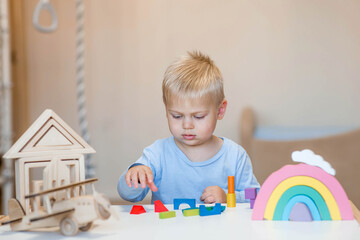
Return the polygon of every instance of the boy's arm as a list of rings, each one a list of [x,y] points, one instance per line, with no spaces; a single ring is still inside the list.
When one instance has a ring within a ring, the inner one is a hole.
[[[135,169],[139,166],[146,166],[149,170],[155,181],[156,172],[159,167],[158,160],[159,158],[156,152],[156,147],[155,150],[151,146],[144,149],[143,155],[122,174],[119,179],[117,185],[117,190],[120,196],[125,200],[134,202],[141,201],[147,194],[150,188],[143,183],[144,188],[141,186],[134,187],[134,184],[126,181],[126,175],[131,169]],[[150,186],[153,191],[157,191],[157,189],[153,182]],[[138,182],[142,181],[139,177],[138,180],[135,184],[142,185],[142,184]],[[130,180],[131,182],[131,177]]]
[[[238,167],[236,171],[235,181],[235,185],[236,189],[235,190],[236,202],[240,203],[243,202],[249,202],[249,200],[245,199],[245,189],[248,188],[260,188],[260,185],[257,180],[253,173],[252,165],[249,157],[245,151],[244,151],[239,162]],[[227,190],[226,188],[226,192],[227,194]]]
[[[125,176],[127,172],[126,170],[120,177],[118,181],[117,188],[117,190],[119,194],[121,197],[122,198],[127,201],[136,202],[143,200],[147,194],[149,190],[149,188],[148,187],[144,188],[139,187],[137,188],[133,187],[129,187],[126,182],[125,177]]]

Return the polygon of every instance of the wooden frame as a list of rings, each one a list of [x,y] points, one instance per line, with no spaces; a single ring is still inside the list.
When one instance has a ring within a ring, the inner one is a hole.
[[[16,195],[21,204],[24,206],[26,214],[32,211],[31,202],[25,199],[25,195],[31,194],[30,190],[31,184],[32,186],[34,180],[30,179],[30,171],[32,168],[47,167],[51,160],[45,157],[33,157],[31,158],[21,159],[18,161],[18,167],[16,167],[16,179],[22,179],[17,182],[16,191]],[[85,180],[84,163],[84,157],[80,153],[76,155],[64,155],[59,159],[67,164],[66,165],[70,167],[70,174],[71,176],[72,170],[74,174],[73,178],[70,176],[70,182],[76,182]],[[17,177],[23,174],[24,178]]]
[[[71,153],[95,153],[95,150],[89,145],[52,110],[46,109],[40,116],[14,144],[3,157],[6,158],[15,158],[52,155]],[[37,146],[38,143],[46,138],[47,138],[53,142],[48,142],[48,146],[43,142],[41,146]],[[58,135],[54,135],[54,132],[48,130],[56,128]]]

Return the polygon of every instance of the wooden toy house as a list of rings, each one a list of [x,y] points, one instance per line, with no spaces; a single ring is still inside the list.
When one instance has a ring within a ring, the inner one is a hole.
[[[90,146],[53,111],[48,109],[43,112],[40,116],[9,150],[3,157],[8,158],[15,159],[16,197],[25,208],[26,213],[31,212],[33,207],[29,199],[25,199],[25,195],[43,190],[49,189],[72,183],[81,181],[85,179],[84,153],[95,153],[95,150]],[[53,196],[56,198],[62,197],[60,196]]]

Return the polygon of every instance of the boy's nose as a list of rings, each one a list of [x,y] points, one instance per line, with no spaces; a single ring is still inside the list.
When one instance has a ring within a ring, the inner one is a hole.
[[[192,121],[187,119],[184,119],[183,124],[183,128],[186,129],[192,129],[194,127]]]

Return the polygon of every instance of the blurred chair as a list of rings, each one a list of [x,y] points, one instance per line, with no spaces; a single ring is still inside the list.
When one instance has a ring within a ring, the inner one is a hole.
[[[283,166],[287,164],[294,164],[291,158],[291,153],[297,150],[310,149],[316,154],[322,156],[337,171],[335,176],[345,190],[349,198],[356,206],[360,206],[360,188],[358,185],[360,182],[360,129],[345,132],[327,136],[307,139],[289,140],[266,140],[255,137],[256,124],[254,112],[251,108],[247,108],[242,111],[241,122],[241,143],[251,158],[255,175],[261,185],[269,175]]]

